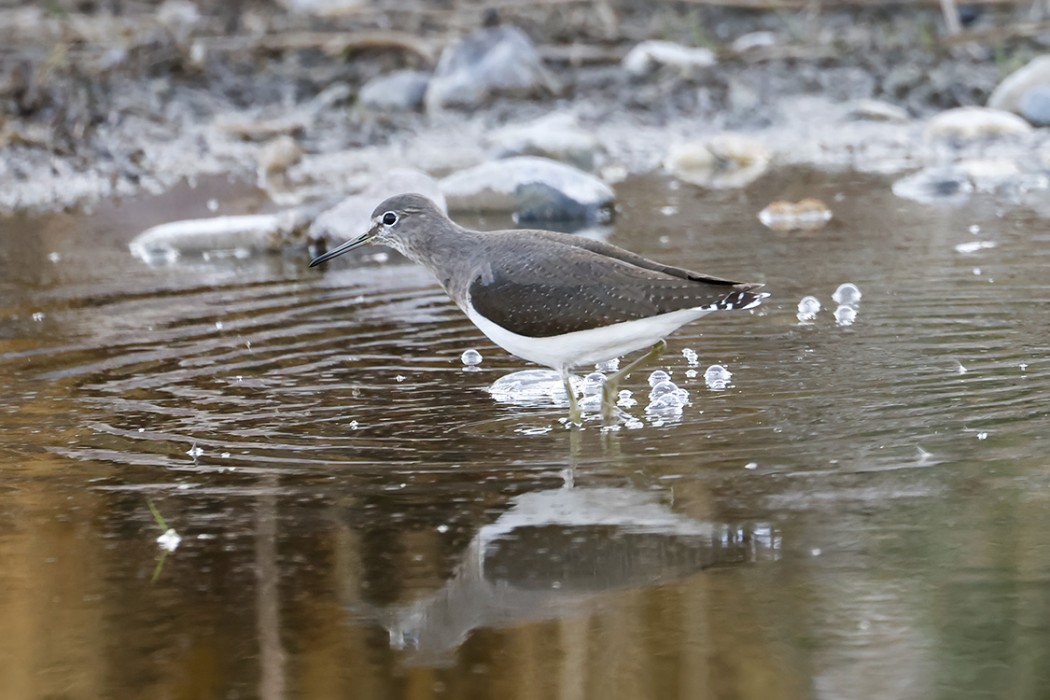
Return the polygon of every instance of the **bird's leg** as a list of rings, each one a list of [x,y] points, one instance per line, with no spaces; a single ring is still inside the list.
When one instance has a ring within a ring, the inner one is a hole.
[[[645,355],[633,361],[607,378],[602,387],[602,411],[603,419],[607,422],[612,419],[613,408],[616,404],[619,382],[634,370],[658,358],[666,350],[667,344],[664,339],[660,339]]]
[[[569,403],[569,419],[571,424],[576,425],[582,425],[582,415],[576,398],[574,389],[571,382],[569,373],[567,369],[562,369],[560,373]]]

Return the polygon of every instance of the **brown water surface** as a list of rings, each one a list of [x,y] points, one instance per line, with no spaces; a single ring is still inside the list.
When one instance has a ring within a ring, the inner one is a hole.
[[[885,182],[865,176],[794,171],[768,176],[747,192],[707,193],[653,177],[619,185],[621,212],[608,240],[674,264],[767,284],[774,296],[757,312],[713,315],[678,332],[659,364],[691,395],[678,420],[646,417],[648,368],[628,380],[643,428],[602,432],[594,420],[577,434],[558,423],[566,410],[550,402],[498,403],[484,389],[525,364],[487,343],[419,267],[364,255],[310,271],[304,254],[146,266],[128,255],[127,240],[150,224],[209,213],[206,200],[216,198],[225,214],[263,207],[261,196],[221,181],[91,212],[0,222],[0,698],[895,698],[1044,697],[1050,685],[1050,286],[1050,225],[1018,205],[978,198],[949,210],[896,199]],[[754,215],[774,198],[828,201],[836,218],[820,232],[780,234],[763,229]],[[831,293],[848,280],[864,292],[853,326],[836,325]],[[165,556],[150,501],[183,539]],[[708,389],[702,371],[717,362],[734,372],[724,392]],[[812,324],[798,322],[796,304],[811,293],[825,305]],[[485,356],[478,372],[465,371],[459,355],[472,347]],[[978,240],[995,244],[969,254],[955,248]],[[695,369],[681,353],[687,347],[700,355]]]

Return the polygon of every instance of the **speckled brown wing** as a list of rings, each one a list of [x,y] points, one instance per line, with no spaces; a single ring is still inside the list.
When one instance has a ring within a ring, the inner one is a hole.
[[[474,278],[469,287],[470,302],[477,312],[509,331],[528,337],[548,337],[586,330],[690,308],[707,307],[713,309],[743,308],[758,301],[760,296],[752,291],[762,285],[742,284],[663,265],[609,245],[581,239],[586,245],[558,236],[519,235],[512,246],[500,245],[500,255],[487,255],[488,266]],[[649,265],[644,268],[633,261]]]

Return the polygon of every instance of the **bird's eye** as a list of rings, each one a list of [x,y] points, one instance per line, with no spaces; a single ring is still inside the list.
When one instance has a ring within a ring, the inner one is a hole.
[[[393,211],[389,211],[384,213],[381,220],[384,225],[388,226],[392,226],[397,222],[398,218],[397,214]]]

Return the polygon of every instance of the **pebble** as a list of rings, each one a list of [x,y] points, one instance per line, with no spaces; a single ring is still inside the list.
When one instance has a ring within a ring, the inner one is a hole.
[[[430,79],[430,74],[420,71],[402,70],[379,76],[368,81],[361,87],[358,97],[359,101],[363,106],[378,110],[389,111],[412,111],[421,109]]]
[[[644,77],[662,67],[675,68],[683,74],[688,75],[713,65],[717,62],[714,52],[709,49],[687,47],[670,41],[648,40],[635,45],[623,59],[622,66],[627,72],[637,77]]]
[[[586,221],[605,222],[611,217],[614,194],[610,187],[594,176],[561,162],[533,156],[522,156],[487,162],[452,174],[439,181],[450,210],[501,213],[515,213],[519,223],[549,221]]]
[[[533,43],[521,29],[513,26],[498,26],[479,30],[443,51],[426,91],[425,103],[428,113],[448,108],[479,108],[496,95],[528,97],[558,93],[558,85],[544,66],[542,60]]]
[[[774,231],[784,232],[797,230],[808,231],[814,231],[825,227],[834,215],[823,201],[813,198],[808,198],[797,202],[775,201],[766,206],[758,215],[759,221],[764,225]]]

